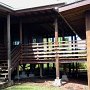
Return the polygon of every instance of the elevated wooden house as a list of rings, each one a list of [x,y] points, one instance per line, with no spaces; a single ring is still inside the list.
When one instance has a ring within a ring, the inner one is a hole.
[[[76,63],[83,62],[88,62],[87,66],[88,68],[88,85],[90,90],[90,45],[90,18],[90,0],[83,0],[81,1],[76,2],[69,4],[62,3],[56,4],[43,6],[31,8],[16,10],[13,9],[1,3],[0,6],[0,73],[0,78],[8,78],[9,81],[11,81],[11,76],[13,72],[19,65],[32,64],[40,64],[40,76],[42,76],[42,65],[45,63],[55,63],[56,74],[56,78],[59,79],[60,75],[60,67],[61,63],[71,63],[78,62]],[[66,41],[65,38],[67,36],[71,37],[71,41]],[[82,39],[79,41],[77,40],[76,35],[77,35]],[[62,41],[58,42],[58,37],[62,37]],[[43,38],[47,38],[47,42],[43,42]],[[52,42],[48,42],[48,38],[52,38]],[[35,42],[33,42],[33,39],[35,39]]]

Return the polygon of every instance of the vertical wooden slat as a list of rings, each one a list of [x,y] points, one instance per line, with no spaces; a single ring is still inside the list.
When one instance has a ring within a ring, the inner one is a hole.
[[[10,39],[10,14],[8,14],[7,17],[7,45],[8,57],[8,77],[9,83],[11,80],[11,46],[10,42],[11,44]]]
[[[89,10],[86,14],[86,35],[87,47],[87,65],[88,71],[87,69],[88,77],[88,90],[90,90],[90,12]]]

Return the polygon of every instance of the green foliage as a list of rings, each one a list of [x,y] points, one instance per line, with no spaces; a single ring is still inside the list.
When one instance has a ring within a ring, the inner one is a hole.
[[[87,69],[87,64],[85,63],[80,63],[79,66],[80,69]]]

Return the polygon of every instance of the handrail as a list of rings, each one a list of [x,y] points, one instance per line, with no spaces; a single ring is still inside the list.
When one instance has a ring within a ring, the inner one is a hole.
[[[34,45],[37,44],[35,45],[39,44],[37,45],[42,44],[55,44],[55,42],[45,42],[41,43],[35,43],[23,44],[21,45]],[[58,43],[64,43],[69,42],[67,43],[72,42],[85,42],[86,44],[86,40],[75,40],[71,41],[58,41]]]
[[[21,52],[21,45],[20,45],[18,46],[17,46],[12,50],[11,55],[11,70],[13,71],[15,67],[16,67],[20,60]]]

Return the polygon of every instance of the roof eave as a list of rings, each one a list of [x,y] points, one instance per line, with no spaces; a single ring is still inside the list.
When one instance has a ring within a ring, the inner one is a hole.
[[[90,0],[84,0],[82,1],[81,1],[74,3],[63,6],[59,7],[59,12],[63,12],[71,9],[77,8],[82,6],[89,5],[90,4]]]
[[[53,9],[55,7],[59,7],[65,5],[65,3],[58,3],[60,4],[56,4],[43,6],[31,8],[23,9],[19,10],[15,10],[15,11],[17,14],[22,13],[30,12],[43,10]]]

